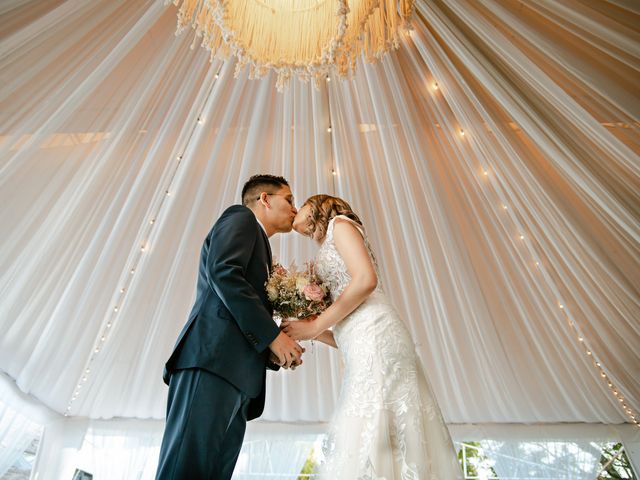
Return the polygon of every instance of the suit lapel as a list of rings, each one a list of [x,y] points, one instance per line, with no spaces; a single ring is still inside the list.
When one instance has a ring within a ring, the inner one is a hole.
[[[268,269],[269,275],[271,272],[273,263],[272,258],[272,253],[269,240],[266,234],[260,225],[258,225],[259,228],[262,235],[263,240],[265,241],[268,254]]]

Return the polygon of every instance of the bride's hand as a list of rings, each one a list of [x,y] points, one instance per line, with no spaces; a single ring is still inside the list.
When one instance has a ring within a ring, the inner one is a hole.
[[[303,319],[291,321],[285,320],[281,323],[282,330],[294,340],[310,340],[315,338],[321,333],[319,330],[315,321],[318,315],[313,315]]]

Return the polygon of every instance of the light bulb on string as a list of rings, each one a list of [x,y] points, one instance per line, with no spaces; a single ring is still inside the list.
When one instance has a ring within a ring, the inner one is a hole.
[[[599,369],[599,375],[606,383],[608,387],[621,405],[623,411],[628,417],[632,419],[635,426],[640,428],[640,422],[636,418],[637,413],[632,410],[625,402],[625,397],[619,393],[612,381],[608,377],[606,373],[603,369],[601,363],[594,352],[589,349],[589,345],[586,343],[584,338],[581,334],[579,325],[575,322],[572,319],[568,313],[566,313],[569,326],[576,330],[578,342],[585,346],[585,354],[592,359],[591,361],[595,368]],[[557,300],[557,304],[560,310],[566,312],[565,305],[561,302]],[[544,268],[538,260],[534,261],[535,266],[543,270]],[[521,232],[518,237],[522,240],[526,238]],[[506,204],[501,204],[503,210],[507,210],[508,208]],[[460,135],[464,136],[464,131],[460,128]],[[486,169],[483,172],[485,176],[489,173]]]

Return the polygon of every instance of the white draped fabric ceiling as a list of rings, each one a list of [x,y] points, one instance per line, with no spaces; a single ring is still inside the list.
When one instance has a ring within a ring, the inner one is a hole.
[[[373,65],[360,62],[352,79],[323,81],[320,87],[294,79],[278,94],[274,74],[252,81],[245,70],[235,79],[233,61],[212,60],[203,48],[191,49],[192,34],[176,35],[176,7],[155,0],[109,1],[18,0],[0,3],[0,366],[19,390],[53,411],[73,417],[163,419],[167,390],[161,380],[162,367],[192,305],[201,242],[223,208],[238,202],[241,185],[250,175],[262,172],[287,176],[298,201],[321,191],[345,197],[364,220],[382,270],[382,282],[407,322],[448,424],[571,423],[618,424],[640,419],[640,90],[640,9],[634,1],[527,0],[417,0],[412,32],[403,33],[401,47]],[[318,345],[307,350],[303,369],[269,375],[267,406],[263,420],[278,422],[326,422],[330,417],[341,380],[338,353]],[[283,263],[308,260],[317,248],[308,240],[294,234],[272,238],[273,251]]]

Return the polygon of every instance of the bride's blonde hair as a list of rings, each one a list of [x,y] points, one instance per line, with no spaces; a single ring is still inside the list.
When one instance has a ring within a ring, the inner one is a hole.
[[[323,194],[319,194],[311,197],[306,200],[300,208],[309,205],[311,209],[309,223],[306,234],[313,237],[317,234],[320,239],[325,237],[330,220],[339,215],[343,215],[351,219],[362,227],[362,223],[349,204],[344,200],[340,198]]]

